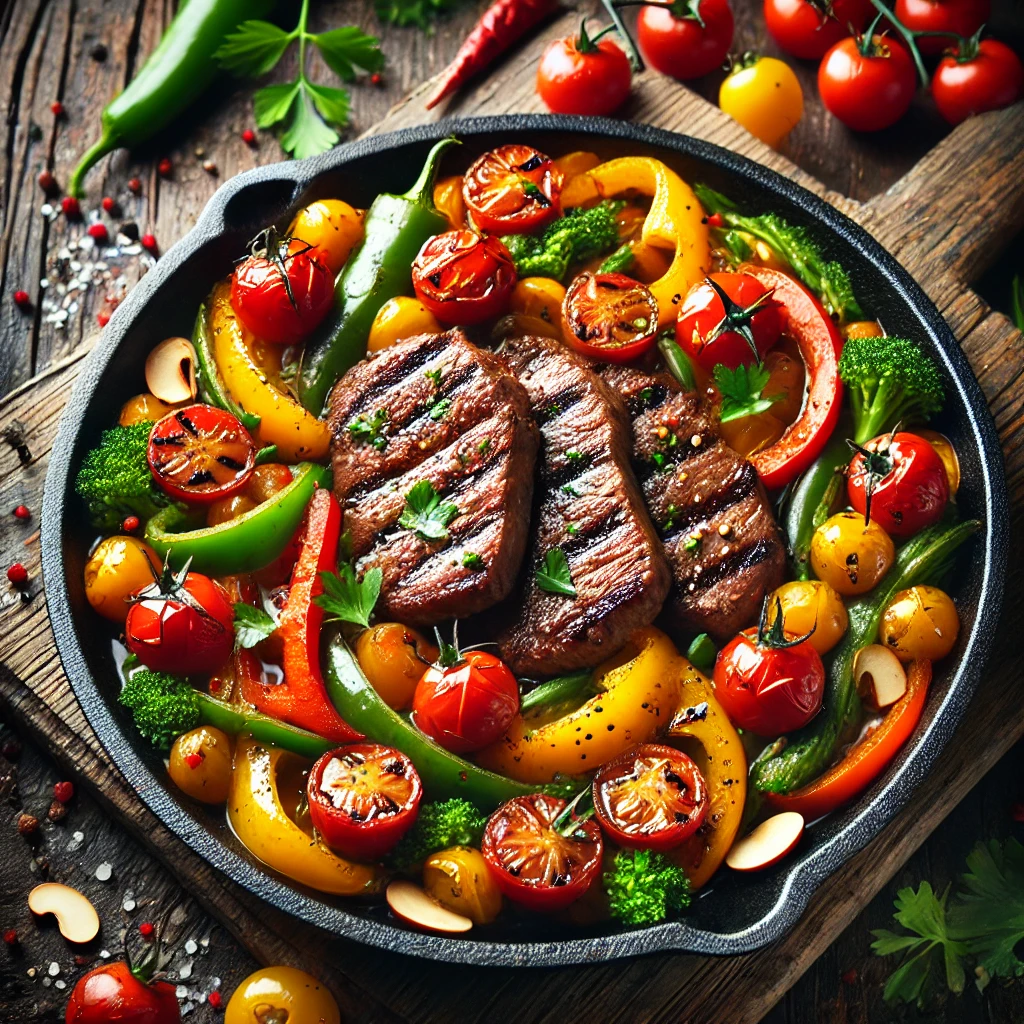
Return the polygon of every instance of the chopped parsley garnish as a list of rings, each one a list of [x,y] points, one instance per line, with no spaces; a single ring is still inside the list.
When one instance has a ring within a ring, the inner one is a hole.
[[[383,451],[388,445],[387,438],[383,436],[382,430],[388,419],[387,409],[379,409],[369,417],[365,414],[360,414],[348,425],[348,429],[354,440],[371,445],[379,451]]]
[[[576,535],[579,531],[578,526],[574,523],[570,523],[566,525],[566,532],[571,536]]]
[[[441,368],[437,368],[435,369],[425,371],[425,375],[433,384],[435,388],[440,388],[440,384],[443,372]]]
[[[471,551],[465,551],[462,558],[462,565],[467,568],[477,571],[482,570],[485,566],[484,561],[480,555]]]
[[[646,387],[641,390],[639,396],[640,400],[643,404],[647,404],[653,396],[653,389],[650,387]]]
[[[488,451],[491,443],[490,438],[485,438],[478,444],[477,449],[478,453],[482,455]]]
[[[450,502],[442,502],[439,494],[429,480],[421,480],[415,484],[407,494],[405,507],[399,519],[399,526],[414,531],[426,540],[443,540],[449,538],[447,527],[459,513],[457,506]]]
[[[659,472],[666,472],[671,468],[668,460],[664,454],[660,452],[654,452],[651,456],[651,460]]]
[[[339,573],[321,572],[319,576],[325,592],[314,599],[316,604],[331,614],[327,621],[341,621],[368,627],[370,617],[379,597],[383,575],[380,567],[373,567],[366,572],[361,580],[357,580],[353,567],[345,561],[339,565]]]
[[[441,398],[430,407],[430,418],[435,421],[439,420],[445,416],[451,407],[452,403],[452,399],[448,398]]]
[[[570,484],[566,484],[562,486],[562,491],[568,495],[572,497],[579,497],[579,492]]]
[[[574,598],[577,596],[564,551],[558,546],[548,551],[545,556],[543,567],[537,570],[536,577],[538,587],[544,591]]]
[[[701,541],[699,537],[691,535],[684,543],[684,549],[689,552],[694,552],[700,547]]]
[[[680,511],[676,505],[670,504],[666,510],[667,516],[663,526],[664,531],[670,530],[673,526],[675,522],[675,518],[679,513]]]
[[[585,454],[575,449],[565,451],[565,455],[571,464],[578,465],[582,463],[586,458]]]
[[[750,366],[740,365],[733,371],[723,364],[716,364],[713,372],[715,383],[722,395],[721,415],[720,419],[722,423],[761,413],[768,410],[776,402],[784,398],[782,394],[762,397],[763,390],[770,378],[770,372],[762,365]]]

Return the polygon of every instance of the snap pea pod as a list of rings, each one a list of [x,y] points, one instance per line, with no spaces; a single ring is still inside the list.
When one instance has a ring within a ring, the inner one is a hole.
[[[301,756],[315,760],[334,747],[335,744],[314,733],[294,727],[258,712],[244,711],[201,692],[197,692],[201,722],[231,735],[249,734],[260,743],[275,745]]]
[[[260,426],[261,417],[243,410],[231,397],[220,376],[213,351],[207,305],[203,303],[199,308],[194,326],[192,340],[197,354],[198,384],[200,396],[207,403],[232,413],[248,431],[253,432]]]
[[[829,515],[843,481],[837,470],[847,463],[852,454],[843,433],[837,429],[837,439],[831,441],[823,452],[799,479],[786,507],[783,519],[783,525],[788,539],[792,572],[797,580],[810,580],[810,548],[814,532]]]

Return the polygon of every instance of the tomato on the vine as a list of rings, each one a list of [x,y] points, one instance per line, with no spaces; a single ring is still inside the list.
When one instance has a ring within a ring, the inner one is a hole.
[[[549,109],[554,113],[597,116],[610,114],[620,107],[629,95],[632,82],[632,68],[623,50],[610,39],[588,36],[584,21],[578,35],[552,41],[545,50],[538,65],[536,86],[538,94]]]
[[[728,0],[658,0],[642,7],[637,22],[637,42],[645,59],[656,69],[679,80],[687,80],[701,77],[721,67],[725,61],[732,43],[734,28],[733,15]]]
[[[616,363],[625,363],[636,359],[655,344],[659,318],[657,303],[647,286],[621,273],[595,273],[585,272],[574,279],[565,296],[562,306],[563,329],[566,340],[575,350],[588,357]]]
[[[250,255],[233,272],[230,303],[244,326],[260,340],[287,345],[298,343],[319,324],[333,302],[334,277],[329,267],[330,259],[327,254],[299,239],[282,238],[272,229],[267,229],[253,241]]]
[[[463,181],[463,200],[475,226],[479,231],[500,234],[532,233],[561,214],[560,196],[564,179],[562,172],[551,158],[530,146],[522,144],[508,144],[483,154],[468,168]]]
[[[497,316],[506,309],[517,280],[515,265],[505,245],[495,236],[483,236],[467,229],[449,231],[429,238],[412,264],[412,280],[416,295],[425,308],[445,325],[472,325]]]
[[[534,910],[551,912],[563,909],[583,895],[596,881],[601,871],[603,842],[599,826],[593,820],[575,821],[569,812],[564,822],[558,821],[566,807],[566,800],[541,794],[513,798],[491,815],[484,832],[481,848],[486,863],[503,894],[511,900]]]
[[[909,30],[927,33],[947,33],[947,35],[924,35],[914,40],[923,54],[939,54],[950,45],[952,33],[966,38],[973,35],[990,17],[990,0],[896,0],[894,11],[896,18]]]
[[[806,0],[764,0],[763,8],[766,26],[778,45],[787,53],[802,59],[819,60],[830,47],[853,32],[859,32],[863,30],[873,10],[870,0],[836,0],[828,4]]]
[[[940,114],[951,124],[957,124],[970,116],[1011,105],[1024,95],[1024,64],[1011,48],[996,40],[988,39],[977,41],[972,38],[951,55],[941,60],[932,78],[931,91]]]
[[[78,980],[72,991],[65,1013],[65,1024],[179,1024],[181,1018],[174,985],[164,981],[147,982],[122,961],[104,964],[90,971]]]
[[[868,39],[845,38],[835,45],[825,54],[818,71],[819,92],[826,108],[849,128],[858,131],[877,131],[891,126],[906,113],[914,97],[917,81],[914,63],[907,49],[889,37],[875,35]]]

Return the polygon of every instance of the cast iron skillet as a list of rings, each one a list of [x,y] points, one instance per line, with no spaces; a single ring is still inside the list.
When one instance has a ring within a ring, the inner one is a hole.
[[[908,799],[950,739],[976,688],[998,619],[1007,547],[1007,502],[1000,447],[982,392],[956,342],[934,306],[908,275],[871,237],[829,205],[776,173],[725,150],[685,136],[612,120],[529,115],[484,118],[430,125],[362,139],[305,162],[269,165],[230,180],[217,191],[191,232],[168,252],[123,302],[84,368],[59,427],[46,482],[42,530],[44,583],[57,645],[72,687],[99,739],[142,800],[197,853],[242,885],[284,911],[343,936],[387,949],[440,960],[493,965],[568,965],[670,949],[712,954],[745,953],[774,941],[796,922],[819,884],[881,831]],[[506,141],[526,141],[554,155],[585,147],[607,157],[627,152],[658,155],[688,179],[704,181],[754,210],[773,210],[810,229],[829,255],[849,269],[860,303],[893,334],[908,336],[927,346],[942,365],[948,392],[947,408],[937,426],[953,440],[961,460],[963,481],[958,500],[964,515],[982,518],[985,527],[961,558],[957,594],[963,625],[956,652],[939,667],[922,723],[888,772],[852,807],[810,829],[795,854],[773,869],[747,878],[725,871],[680,920],[634,931],[612,925],[562,928],[549,920],[516,917],[458,939],[416,933],[393,921],[384,905],[337,899],[299,888],[255,862],[228,831],[222,810],[202,808],[169,785],[162,759],[139,737],[127,713],[116,701],[118,682],[109,633],[98,625],[85,599],[81,573],[92,537],[72,485],[81,457],[111,423],[122,400],[140,389],[146,353],[168,334],[189,335],[196,308],[215,280],[227,272],[255,232],[272,222],[285,227],[296,209],[316,198],[336,196],[366,207],[379,191],[402,192],[411,184],[431,143],[454,129],[466,145],[447,166]]]

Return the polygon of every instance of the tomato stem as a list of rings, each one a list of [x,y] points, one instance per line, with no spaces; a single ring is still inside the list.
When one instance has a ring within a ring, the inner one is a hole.
[[[787,640],[784,629],[784,620],[781,599],[776,596],[774,604],[774,615],[769,625],[768,618],[770,597],[766,595],[762,607],[757,636],[757,645],[768,649],[779,650],[796,647],[808,640],[816,630],[816,622],[807,634],[795,639]]]
[[[597,49],[596,43],[609,33],[617,30],[614,24],[607,26],[592,36],[588,35],[586,29],[586,18],[584,17],[581,22],[580,32],[576,42],[576,48],[579,53],[591,53]],[[551,205],[538,187],[530,181],[523,186],[528,195],[536,195],[542,197],[545,201],[545,205]],[[527,185],[531,186],[528,190]]]
[[[874,28],[882,17],[886,18],[907,44],[918,73],[921,84],[926,87],[929,80],[920,51],[916,44],[916,36],[921,35],[934,35],[939,33],[916,32],[906,28],[891,9],[885,6],[882,0],[871,0],[872,4],[879,13],[867,34],[868,38],[872,37]]]
[[[602,0],[602,4],[607,12],[625,45],[634,72],[641,72],[645,70],[644,62],[634,41],[627,29],[618,10],[618,6],[633,6],[638,5],[636,0],[624,0],[618,5],[612,0]]]
[[[581,822],[586,821],[595,814],[592,786],[588,786],[576,795],[573,799],[560,813],[552,823],[552,829],[566,838],[571,838]]]

